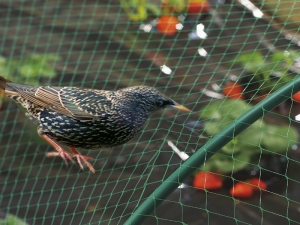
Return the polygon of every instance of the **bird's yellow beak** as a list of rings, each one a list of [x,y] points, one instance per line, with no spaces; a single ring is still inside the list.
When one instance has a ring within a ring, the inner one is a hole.
[[[188,112],[191,112],[191,110],[184,106],[179,104],[176,104],[174,107],[180,110]]]

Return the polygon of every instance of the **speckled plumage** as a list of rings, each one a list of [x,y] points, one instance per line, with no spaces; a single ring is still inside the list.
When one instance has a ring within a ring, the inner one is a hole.
[[[68,159],[72,161],[72,157],[76,157],[82,168],[82,161],[94,172],[93,168],[87,161],[90,157],[83,156],[75,149],[81,147],[81,148],[98,149],[117,146],[125,143],[131,139],[142,127],[151,114],[170,105],[187,111],[187,108],[181,106],[172,100],[151,87],[139,86],[126,88],[115,91],[110,91],[86,89],[82,89],[75,87],[51,87],[47,86],[35,87],[13,83],[0,76],[0,89],[5,90],[6,95],[22,105],[27,110],[27,114],[32,121],[38,125],[38,131],[39,135],[51,144],[58,151],[47,156],[61,156],[64,160]],[[59,144],[63,144],[70,147],[73,154],[65,151]]]

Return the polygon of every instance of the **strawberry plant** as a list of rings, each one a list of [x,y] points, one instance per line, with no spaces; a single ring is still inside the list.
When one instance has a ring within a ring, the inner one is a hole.
[[[1,211],[0,224],[1,225],[29,225],[28,223],[16,216],[12,214],[4,212],[5,211]]]
[[[247,88],[246,92],[250,93],[252,91],[256,94],[258,90],[260,95],[267,94],[276,90],[291,80],[300,73],[300,69],[298,61],[300,60],[300,55],[298,52],[290,50],[291,51],[277,51],[273,53],[268,57],[263,56],[260,52],[256,51],[247,53],[240,54],[232,61],[231,66],[238,65],[240,67],[244,68],[247,74],[243,77],[241,77],[241,84],[245,84]]]
[[[148,21],[144,24],[141,24],[140,29],[146,32],[157,30],[161,34],[170,36],[175,34],[178,30],[183,28],[182,24],[177,30],[176,25],[179,24],[178,17],[183,24],[183,22],[187,16],[208,13],[210,9],[210,3],[206,0],[161,0],[160,2],[161,4],[145,0],[120,0],[121,6],[127,15],[130,21],[135,22],[141,22]],[[200,22],[194,18],[195,26]],[[157,29],[151,29],[155,27],[155,24]]]
[[[267,154],[281,153],[286,154],[287,149],[296,144],[299,137],[298,133],[292,126],[277,125],[266,123],[263,119],[259,119],[249,127],[238,135],[231,138],[233,139],[217,153],[204,163],[203,170],[212,171],[220,171],[226,173],[233,172],[237,172],[244,169],[250,169],[259,162],[259,157],[262,153]],[[251,108],[251,106],[242,100],[230,99],[220,101],[216,101],[203,108],[200,113],[201,120],[204,120],[204,134],[211,137],[215,136],[222,130]]]
[[[39,83],[38,79],[42,77],[48,78],[52,78],[56,76],[56,72],[54,69],[52,64],[60,60],[59,56],[52,54],[32,54],[24,56],[21,60],[11,58],[7,58],[0,56],[0,74],[10,80],[12,80],[16,82],[25,83],[33,85],[38,85]]]

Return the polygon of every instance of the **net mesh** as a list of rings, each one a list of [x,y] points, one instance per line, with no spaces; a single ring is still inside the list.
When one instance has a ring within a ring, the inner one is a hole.
[[[186,9],[190,1],[101,0],[19,1],[2,0],[0,4],[0,75],[16,82],[37,85],[70,86],[111,90],[137,85],[146,85],[156,88],[179,103],[191,109],[193,113],[184,113],[170,108],[154,114],[146,123],[143,130],[128,143],[112,149],[92,150],[82,149],[80,153],[93,156],[92,163],[96,170],[95,174],[71,164],[67,167],[60,158],[46,158],[45,153],[54,149],[37,136],[36,127],[26,117],[23,110],[11,101],[2,98],[0,113],[0,181],[0,221],[5,224],[123,224],[148,196],[178,168],[182,165],[183,161],[170,146],[170,142],[181,151],[191,155],[216,136],[219,132],[265,97],[284,85],[299,73],[299,19],[300,3],[292,0],[277,1],[269,0],[248,2],[244,1],[210,1],[210,11],[202,13],[189,15],[185,9],[170,13],[179,18],[174,35],[161,34],[172,28],[157,29],[156,23],[161,14],[169,12],[169,7],[182,3]],[[271,111],[265,111],[265,115],[237,137],[231,136],[233,140],[195,171],[208,171],[219,176],[223,185],[219,190],[199,189],[194,187],[194,176],[188,177],[142,224],[281,224],[300,224],[299,170],[298,125],[295,118],[299,109],[299,98],[288,95],[286,101]],[[229,191],[237,182],[246,183],[255,176],[268,184],[266,192],[259,189],[250,198],[238,198],[230,195]],[[224,96],[225,87],[232,83],[241,85],[244,93],[236,92],[234,98]]]

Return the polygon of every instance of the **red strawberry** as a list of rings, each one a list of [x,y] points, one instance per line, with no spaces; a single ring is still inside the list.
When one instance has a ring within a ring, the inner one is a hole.
[[[253,190],[252,186],[246,183],[238,182],[230,189],[230,195],[237,198],[248,198],[252,196],[253,194]]]
[[[158,18],[156,27],[158,31],[162,34],[171,36],[175,34],[177,31],[177,30],[176,26],[179,22],[176,16],[165,15]]]
[[[225,86],[223,90],[223,94],[226,96],[231,97],[229,98],[243,99],[245,98],[242,92],[243,92],[243,87],[237,83],[235,82],[229,81],[231,82],[228,82]]]
[[[297,102],[300,102],[300,91],[296,93],[291,97]]]
[[[189,14],[193,14],[204,13],[208,12],[210,8],[210,5],[208,1],[204,0],[191,0],[188,5],[188,9],[187,10]]]
[[[193,186],[200,189],[213,190],[221,188],[223,184],[222,180],[219,175],[208,172],[200,172],[196,174],[193,182]]]
[[[254,191],[258,192],[262,190],[262,191],[266,191],[267,190],[267,186],[266,183],[258,178],[251,178],[249,181],[249,183],[253,185],[252,187]]]

